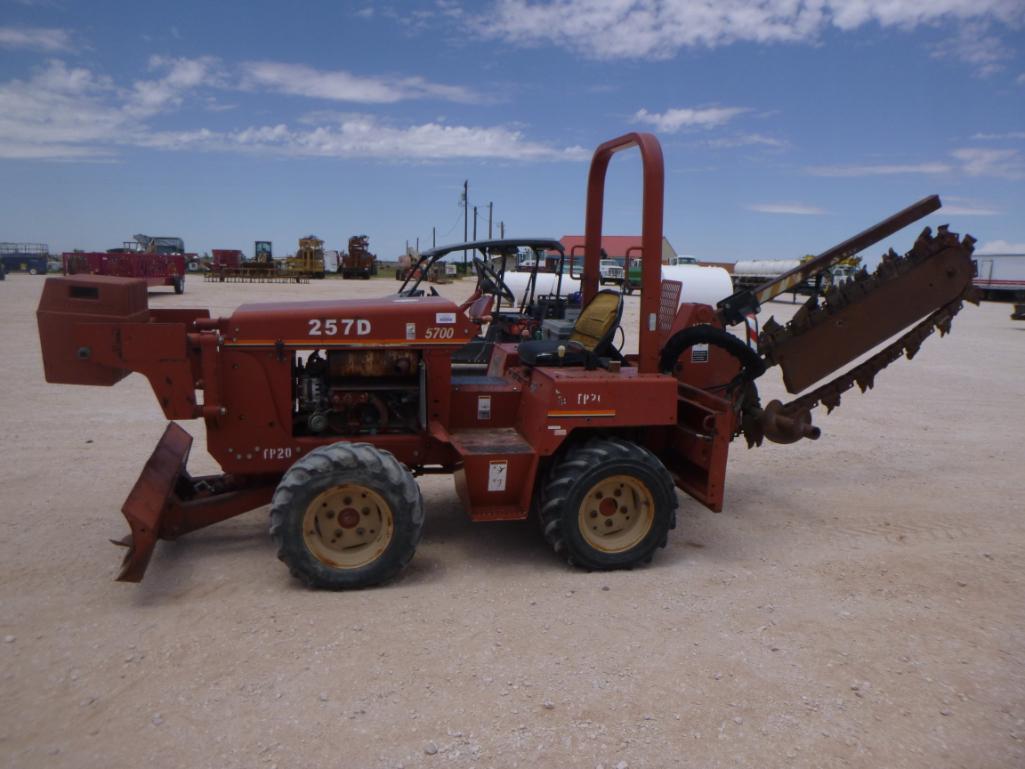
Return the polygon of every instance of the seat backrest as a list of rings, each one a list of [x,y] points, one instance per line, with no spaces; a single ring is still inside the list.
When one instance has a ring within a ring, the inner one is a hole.
[[[467,311],[467,315],[471,321],[478,324],[483,323],[486,316],[490,315],[494,301],[494,296],[490,294],[486,294],[475,300],[470,306]]]
[[[621,321],[623,310],[623,299],[621,293],[608,290],[598,292],[582,311],[575,324],[569,340],[578,343],[586,350],[599,354],[603,353],[612,340],[615,330]]]

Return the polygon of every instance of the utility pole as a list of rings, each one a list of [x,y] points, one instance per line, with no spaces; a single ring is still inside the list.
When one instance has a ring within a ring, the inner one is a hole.
[[[436,226],[432,227],[432,249],[437,247],[436,246]]]
[[[420,246],[419,247],[420,240],[419,235],[416,239],[416,251],[419,256]]]
[[[477,211],[477,206],[473,206],[473,238],[475,242],[477,239],[477,218],[478,220]]]
[[[488,207],[489,211],[488,218],[488,238],[492,240],[492,229],[493,207],[493,202],[489,202]]]
[[[503,221],[501,222],[500,223],[500,235],[501,239],[505,239],[505,232],[504,221]]]
[[[464,184],[462,200],[464,211],[464,244],[468,239],[467,221],[468,193],[468,180],[464,180]],[[465,248],[463,251],[463,263],[465,268],[467,264],[467,252]]]

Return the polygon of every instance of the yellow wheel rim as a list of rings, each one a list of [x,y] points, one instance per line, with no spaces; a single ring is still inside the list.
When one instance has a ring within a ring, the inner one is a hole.
[[[394,517],[390,507],[381,496],[371,489],[358,484],[343,484],[324,491],[314,499],[307,509],[303,519],[303,537],[305,545],[312,555],[327,566],[343,569],[359,568],[372,562],[382,554],[394,536]]]
[[[648,487],[635,476],[615,475],[604,479],[595,484],[585,495],[578,512],[578,524],[580,532],[587,544],[600,551],[608,553],[617,553],[626,551],[640,543],[651,530],[654,520],[654,499]]]

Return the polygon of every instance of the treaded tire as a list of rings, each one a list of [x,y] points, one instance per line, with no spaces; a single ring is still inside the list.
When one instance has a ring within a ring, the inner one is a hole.
[[[278,548],[278,558],[288,566],[291,574],[309,587],[337,590],[367,587],[385,582],[400,572],[412,558],[421,537],[424,521],[424,510],[420,490],[411,473],[389,452],[365,443],[341,442],[317,448],[293,464],[283,476],[272,498],[270,534]],[[367,563],[352,567],[339,567],[326,563],[310,549],[303,531],[307,512],[313,503],[332,489],[347,485],[358,485],[377,495],[390,509],[392,520],[392,533],[383,550]]]
[[[556,553],[564,555],[570,564],[591,570],[609,570],[631,568],[638,564],[650,562],[656,550],[665,547],[669,530],[675,528],[678,503],[672,478],[660,461],[646,448],[615,436],[603,436],[572,446],[550,469],[541,494],[539,520],[544,536]],[[640,540],[626,549],[608,553],[594,546],[581,530],[581,508],[586,496],[600,484],[616,476],[631,476],[645,487],[653,500],[651,526]]]
[[[184,289],[185,285],[184,276],[179,276],[174,279],[173,283],[174,293],[179,295],[184,293]]]

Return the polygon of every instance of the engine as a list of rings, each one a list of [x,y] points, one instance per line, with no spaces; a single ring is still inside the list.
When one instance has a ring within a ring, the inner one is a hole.
[[[419,407],[421,396],[421,355],[415,350],[346,350],[328,351],[325,356],[317,349],[304,358],[297,356],[293,362],[294,394],[293,435],[369,435],[416,432],[419,428]]]

